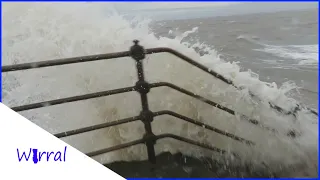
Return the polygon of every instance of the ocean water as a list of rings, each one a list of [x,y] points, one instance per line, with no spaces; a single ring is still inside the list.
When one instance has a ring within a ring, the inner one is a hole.
[[[127,51],[132,44],[132,39],[139,39],[144,48],[159,47],[170,47],[192,58],[233,81],[236,85],[244,88],[240,91],[187,64],[167,53],[148,55],[145,62],[146,77],[149,82],[167,81],[173,83],[228,107],[238,112],[236,117],[167,88],[158,88],[151,91],[149,98],[151,111],[170,110],[209,124],[257,143],[255,147],[249,147],[220,135],[178,120],[169,116],[159,116],[153,123],[154,134],[170,133],[186,137],[237,153],[241,156],[241,160],[256,163],[289,165],[300,164],[317,169],[318,125],[318,117],[304,110],[298,112],[297,117],[280,114],[269,107],[269,101],[289,111],[293,109],[301,99],[305,104],[315,107],[317,75],[317,29],[300,27],[317,27],[318,20],[313,18],[315,11],[305,12],[295,18],[283,14],[242,16],[195,20],[156,22],[149,20],[134,19],[130,21],[114,13],[113,8],[107,3],[3,3],[3,22],[2,55],[3,65],[40,61],[44,60],[121,51]],[[131,58],[120,58],[115,60],[76,64],[8,73],[3,73],[3,102],[10,107],[31,103],[135,85],[137,80],[134,62]],[[141,109],[138,93],[134,92],[21,112],[21,114],[51,133],[56,133],[138,115]],[[83,152],[89,152],[134,140],[142,137],[144,130],[142,123],[136,122],[73,136],[62,139]],[[215,159],[221,155],[172,140],[161,140],[156,145],[157,153],[164,151],[181,152],[195,156],[211,156]],[[137,160],[146,159],[146,148],[141,145],[94,157],[98,161],[103,163],[119,160]],[[241,117],[241,113],[255,119],[265,125],[277,129],[278,135],[248,123]],[[272,22],[287,30],[278,35],[274,32],[277,26],[263,27],[265,19],[270,20],[270,16],[274,17]],[[285,135],[292,129],[301,133],[299,137],[293,139]],[[250,97],[249,91],[259,97],[262,101]],[[288,30],[298,34],[288,38]],[[300,92],[302,88],[307,89],[308,96]],[[305,85],[300,88],[302,79]],[[286,23],[280,23],[280,18]],[[265,33],[260,31],[264,28]],[[296,40],[292,37],[301,38]]]
[[[153,27],[158,36],[173,37],[186,31],[196,27],[197,31],[189,36],[184,40],[202,43],[210,46],[215,49],[220,56],[225,60],[231,62],[240,62],[239,66],[244,70],[251,70],[256,73],[260,80],[272,83],[273,81],[279,86],[289,82],[294,83],[299,87],[296,92],[291,93],[292,97],[296,98],[314,108],[318,110],[318,16],[318,9],[309,9],[311,10],[288,11],[269,13],[215,17],[169,21],[158,21]]]

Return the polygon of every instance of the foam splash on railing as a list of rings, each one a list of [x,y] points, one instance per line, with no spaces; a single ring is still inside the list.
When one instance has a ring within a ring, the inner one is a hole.
[[[151,82],[168,81],[212,100],[256,119],[279,130],[284,134],[292,128],[301,132],[301,136],[293,140],[285,136],[276,136],[264,132],[245,123],[241,123],[239,119],[171,90],[164,88],[160,88],[150,93],[150,105],[153,111],[160,110],[171,110],[207,123],[218,128],[227,130],[260,143],[256,150],[246,148],[224,138],[188,124],[175,121],[171,117],[163,116],[161,120],[156,122],[154,131],[158,133],[163,132],[172,133],[243,153],[244,159],[256,158],[258,163],[267,158],[271,162],[277,160],[288,164],[305,158],[306,154],[312,153],[317,147],[318,139],[317,118],[306,111],[300,111],[295,120],[293,116],[284,116],[274,111],[267,102],[270,101],[288,110],[293,109],[297,102],[285,95],[296,86],[293,84],[281,87],[260,81],[255,74],[249,71],[241,71],[237,63],[225,62],[214,50],[201,43],[195,44],[184,42],[180,39],[163,37],[157,38],[150,30],[148,21],[144,21],[132,23],[117,15],[109,16],[104,13],[106,6],[102,3],[80,3],[67,5],[66,3],[3,3],[3,40],[3,65],[40,61],[44,60],[113,52],[129,50],[133,39],[139,39],[141,44],[146,48],[163,47],[170,47],[207,66],[231,80],[239,87],[245,87],[241,92],[185,63],[172,55],[164,53],[147,56],[145,66],[147,80]],[[114,61],[87,63],[3,74],[3,100],[6,105],[13,106],[100,91],[131,86],[137,81],[134,61],[130,58],[122,58]],[[139,99],[136,93],[128,94],[52,107],[22,112],[23,115],[50,132],[55,133],[137,115],[140,111]],[[140,123],[127,124],[69,138],[64,140],[81,150],[87,152],[126,142],[141,137],[143,130]],[[158,152],[164,149],[172,151],[180,151],[194,155],[211,155],[211,154],[185,144],[168,141],[158,141]],[[121,159],[129,160],[145,158],[145,148],[134,147],[123,151],[108,154],[100,158],[110,161]],[[200,56],[195,50],[196,46],[208,52]],[[260,102],[249,95],[249,90],[264,101]],[[300,154],[299,158],[293,159],[296,154]]]

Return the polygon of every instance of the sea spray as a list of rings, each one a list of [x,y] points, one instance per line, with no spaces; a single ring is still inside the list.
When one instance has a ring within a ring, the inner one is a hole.
[[[287,97],[285,89],[281,89],[277,86],[262,82],[249,72],[241,71],[237,63],[224,62],[214,49],[206,48],[207,53],[200,56],[194,49],[199,45],[183,41],[184,37],[196,32],[196,28],[175,38],[156,37],[150,30],[148,21],[139,21],[131,22],[118,15],[105,13],[113,7],[108,3],[3,3],[3,65],[40,61],[52,59],[121,51],[127,51],[132,44],[132,39],[139,39],[141,44],[146,48],[161,47],[170,47],[196,60],[233,81],[236,86],[244,87],[241,92],[236,89],[167,53],[148,55],[145,61],[146,80],[150,82],[156,82],[163,81],[170,82],[233,109],[237,112],[256,119],[260,122],[278,130],[279,134],[275,135],[243,120],[240,115],[234,116],[170,89],[162,87],[152,90],[149,97],[150,101],[150,107],[153,111],[162,110],[170,110],[206,123],[218,128],[248,139],[257,142],[256,147],[248,147],[223,136],[189,124],[169,116],[160,116],[153,122],[153,129],[156,134],[163,133],[172,133],[186,137],[218,147],[239,153],[243,160],[268,163],[279,162],[289,164],[301,161],[308,152],[313,152],[317,147],[317,127],[314,123],[317,118],[304,111],[299,112],[297,117],[289,116],[280,114],[271,109],[268,103],[270,101],[288,110],[292,109],[296,104],[295,100]],[[3,73],[3,100],[6,105],[13,106],[100,91],[131,86],[137,81],[136,72],[133,59],[129,58],[54,67],[10,73]],[[55,133],[138,115],[141,108],[138,94],[134,92],[124,94],[21,112],[24,116],[52,133]],[[141,138],[144,132],[142,123],[137,122],[94,131],[62,139],[85,153]],[[156,147],[158,152],[165,150],[173,152],[178,151],[196,156],[214,156],[211,152],[172,140],[158,140]],[[100,162],[108,162],[116,160],[133,160],[146,158],[146,149],[142,146],[137,146],[96,157]],[[301,136],[293,140],[285,135],[292,129],[296,129],[301,132]],[[253,98],[248,94],[249,90],[263,101]],[[201,42],[201,48],[206,47]]]

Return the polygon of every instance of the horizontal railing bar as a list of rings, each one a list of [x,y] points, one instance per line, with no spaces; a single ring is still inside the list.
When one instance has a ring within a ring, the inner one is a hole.
[[[218,73],[207,67],[201,64],[179,52],[170,48],[163,48],[159,49],[149,49],[154,53],[158,53],[165,52],[170,53],[176,56],[192,65],[197,67],[202,70],[208,73],[226,83],[229,84],[238,89],[241,89],[241,87],[236,86],[232,81],[224,77]],[[296,112],[288,111],[287,111],[279,106],[276,105],[270,102],[269,103],[270,107],[276,110],[281,113],[283,113],[287,115],[291,115],[291,114],[295,116]],[[318,115],[318,113],[314,110],[311,109],[307,107],[305,108],[315,115],[319,116]],[[300,106],[297,103],[296,108],[297,106],[297,110],[301,110]],[[256,95],[254,95],[250,90],[250,95],[256,97]]]
[[[165,86],[176,90],[182,93],[190,96],[201,101],[206,103],[210,105],[218,108],[229,113],[230,114],[235,115],[235,111],[232,110],[228,108],[218,104],[197,94],[193,93],[178,86],[171,83],[163,82],[157,82],[159,83],[154,83],[150,85],[152,88],[157,87]]]
[[[201,96],[186,90],[173,84],[165,82],[161,82],[157,83],[150,84],[150,85],[152,88],[164,86],[169,87],[192,97],[210,105],[218,108],[232,115],[236,115],[235,111],[221,105]],[[254,125],[256,125],[264,129],[274,132],[276,132],[276,130],[274,129],[261,124],[259,121],[252,119],[244,115],[242,115],[238,113],[241,117],[242,121],[243,119],[250,123]]]
[[[220,134],[231,138],[238,141],[245,143],[249,145],[255,145],[255,143],[251,141],[245,139],[226,132],[213,127],[197,121],[179,114],[171,111],[163,111],[153,112],[154,116],[166,115],[170,115],[180,119],[194,124],[213,131]],[[132,117],[118,120],[114,121],[91,126],[68,131],[59,133],[53,135],[59,138],[65,137],[69,136],[83,133],[100,129],[127,123],[136,121],[142,118],[139,117],[141,116],[134,116],[136,117]]]
[[[170,138],[178,140],[190,144],[204,148],[210,150],[220,153],[224,154],[228,153],[228,152],[222,149],[211,146],[207,144],[198,142],[193,140],[172,134],[162,134],[157,136],[156,135],[157,140],[165,138]],[[231,152],[230,153],[236,157],[240,157],[236,154]]]
[[[73,102],[77,101],[90,99],[95,98],[107,96],[117,94],[128,92],[135,91],[135,87],[125,87],[127,88],[122,88],[111,90],[93,93],[82,95],[65,98],[58,99],[49,101],[47,101],[36,103],[25,105],[14,107],[10,108],[16,112],[39,108],[51,106],[66,103]]]
[[[135,91],[135,87],[134,86],[130,87],[129,87],[111,90],[94,93],[76,96],[65,98],[42,102],[25,105],[10,108],[16,112],[39,108],[51,106],[65,103],[72,102],[100,97],[112,95],[122,93],[128,92]],[[236,115],[235,111],[223,106],[201,96],[186,90],[173,84],[165,82],[161,82],[157,83],[154,83],[150,84],[151,89],[152,88],[164,86],[169,87],[178,91],[185,94],[195,98],[210,105],[218,108],[233,115]],[[244,115],[241,115],[241,119],[245,119],[247,121],[252,124],[257,125],[263,128],[271,131],[276,132],[274,129],[267,127],[262,125],[256,120],[251,119]]]
[[[2,66],[2,72],[7,72],[14,71],[23,70],[53,66],[70,64],[87,62],[101,60],[111,59],[125,57],[130,56],[130,51],[124,51],[122,52],[110,53],[104,54],[100,54],[87,56],[68,58],[52,60],[42,61],[38,62],[28,63],[12,65]],[[170,53],[176,56],[192,65],[197,67],[202,70],[223,81],[224,82],[233,86],[238,89],[242,89],[238,87],[230,80],[217,73],[205,66],[184,55],[181,53],[170,48],[158,47],[160,48],[154,48],[146,49],[146,54],[161,53],[165,52]],[[280,112],[289,115],[293,113],[294,117],[296,112],[287,111],[280,107],[270,102],[269,101],[270,107]],[[310,111],[310,112],[318,116],[317,112],[307,107],[305,108]],[[297,110],[302,110],[297,103]],[[255,96],[255,95],[250,92],[250,95]]]
[[[219,79],[228,84],[235,86],[232,81],[229,80],[214,71],[203,65],[177,51],[170,48],[155,48],[151,49],[147,49],[145,50],[149,53],[148,54],[156,53],[160,53],[164,52],[172,54],[190,64],[197,67],[198,68],[206,72]]]
[[[270,107],[277,110],[279,112],[281,112],[287,115],[289,115],[293,114],[295,117],[296,112],[302,110],[302,107],[301,109],[300,105],[297,104],[294,110],[292,111],[286,111],[280,107],[275,105],[270,102],[269,103]],[[305,109],[309,111],[313,114],[317,116],[318,116],[318,112],[317,112],[314,110],[310,108],[306,107],[304,107]]]
[[[218,129],[198,121],[192,119],[187,117],[171,111],[166,110],[164,111],[153,112],[154,116],[166,115],[170,115],[180,119],[191,123],[196,125],[213,131],[220,134],[231,138],[238,141],[245,143],[249,145],[255,145],[255,143],[251,141],[245,139],[229,133]],[[136,121],[142,118],[139,117],[141,116],[134,116],[136,117],[131,117],[114,121],[100,124],[78,129],[68,131],[59,133],[53,135],[57,137],[58,138],[60,138],[69,136],[83,133],[100,129],[127,123]]]
[[[198,142],[185,138],[172,134],[162,134],[153,137],[138,139],[140,140],[135,140],[130,142],[118,145],[112,147],[106,148],[88,153],[85,154],[90,157],[91,157],[114,151],[126,148],[132,146],[144,143],[149,140],[158,140],[166,138],[170,138],[184,142],[190,144],[210,150],[220,153],[225,154],[227,153],[227,151],[202,143]],[[237,154],[233,153],[230,154],[232,154],[236,157],[240,157]]]
[[[166,115],[170,115],[177,118],[188,122],[204,128],[215,132],[219,134],[223,135],[240,142],[245,143],[248,145],[255,145],[255,143],[251,141],[245,139],[237,136],[233,134],[226,132],[216,128],[203,123],[187,117],[172,111],[165,110],[163,111],[159,111],[154,113],[155,116]]]
[[[2,72],[7,72],[23,70],[39,68],[47,67],[52,66],[64,65],[71,64],[88,62],[93,61],[104,60],[117,58],[126,57],[130,55],[129,51],[126,51],[122,52],[111,53],[103,54],[99,54],[86,56],[67,58],[53,60],[49,60],[37,62],[19,64],[2,66]]]
[[[95,61],[112,59],[117,58],[127,57],[130,56],[130,51],[123,51],[121,52],[109,53],[84,56],[68,58],[56,59],[52,60],[48,60],[37,62],[25,63],[12,65],[8,65],[2,66],[2,73],[7,72],[9,72],[23,70],[33,69],[46,67],[63,65],[81,63]],[[159,47],[161,48],[154,48],[146,49],[146,54],[151,54],[156,53],[167,52],[169,48],[163,48]]]
[[[118,125],[132,122],[136,121],[140,119],[140,116],[134,116],[136,117],[131,117],[114,121],[100,124],[87,127],[77,129],[64,132],[56,134],[53,135],[57,137],[58,138],[60,138],[74,135],[83,133],[100,129],[109,127]]]
[[[99,150],[88,153],[85,154],[90,157],[91,157],[106,153],[111,152],[113,151],[122,149],[132,146],[144,143],[146,142],[146,139],[140,139],[138,140],[133,141],[126,143],[122,144],[107,148],[106,148]]]
[[[100,54],[85,56],[76,57],[51,60],[42,61],[38,62],[26,63],[21,64],[11,65],[2,66],[2,72],[6,72],[23,70],[39,68],[51,66],[66,65],[68,64],[81,63],[93,61],[112,59],[117,58],[126,57],[130,56],[130,52],[128,51],[121,51],[123,52],[108,53],[104,54]],[[225,78],[219,74],[211,70],[205,66],[200,64],[188,57],[170,48],[160,47],[158,48],[154,48],[146,49],[146,54],[161,53],[165,52],[170,53],[195,66],[203,70],[204,71],[209,73],[215,77],[229,84],[233,84],[231,83],[233,82]]]
[[[317,116],[318,116],[318,112],[317,112],[314,110],[310,108],[307,108],[310,112]]]
[[[228,84],[229,84],[238,89],[241,89],[241,87],[237,87],[232,81],[226,78],[209,68],[201,64],[177,51],[170,48],[164,48],[160,49],[150,49],[154,52],[152,53],[156,53],[165,52],[170,53],[178,57],[192,65],[195,66],[204,71],[219,79]],[[288,114],[286,115],[291,115],[291,114],[295,116],[296,112],[288,111],[287,111],[279,106],[276,105],[270,102],[269,103],[270,107],[276,110],[281,113]],[[317,112],[314,110],[307,107],[305,108],[315,115],[317,115],[318,117],[318,112]],[[296,105],[297,109],[295,110],[301,110],[300,106],[298,104]],[[249,92],[251,96],[257,96],[250,92]]]
[[[116,94],[128,92],[135,91],[135,86],[129,87],[111,90],[94,93],[77,96],[59,99],[48,101],[24,105],[10,108],[16,112],[39,108],[51,106],[65,103],[72,102],[100,97]],[[218,108],[233,115],[236,115],[235,111],[232,110],[216,103],[212,101],[201,96],[186,90],[173,84],[165,82],[160,82],[158,83],[154,83],[150,84],[151,89],[152,88],[164,86],[169,87],[187,95],[188,95],[208,104]],[[261,125],[257,120],[253,120],[244,115],[241,115],[241,119],[245,119],[247,121],[252,124],[257,125],[263,128],[271,131],[276,132],[274,129]]]

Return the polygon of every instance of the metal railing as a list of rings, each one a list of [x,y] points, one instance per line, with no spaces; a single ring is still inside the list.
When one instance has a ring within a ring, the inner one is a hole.
[[[2,67],[2,73],[38,68],[95,61],[131,56],[136,61],[136,65],[138,80],[134,86],[111,90],[93,93],[47,101],[25,105],[13,107],[10,108],[17,112],[51,106],[66,103],[96,98],[129,92],[136,91],[140,94],[142,109],[139,115],[114,121],[68,131],[59,133],[54,135],[59,138],[70,136],[96,130],[109,127],[141,120],[144,124],[145,132],[143,138],[126,143],[88,153],[86,154],[90,157],[121,149],[140,144],[146,144],[148,154],[148,158],[151,163],[156,163],[156,159],[154,146],[157,140],[169,138],[195,145],[203,148],[222,153],[227,153],[227,151],[202,143],[197,142],[186,138],[171,134],[154,135],[151,124],[156,116],[169,115],[220,134],[239,142],[252,146],[256,144],[255,143],[227,132],[198,121],[187,117],[169,110],[166,110],[155,112],[150,111],[149,107],[147,94],[149,93],[150,89],[165,86],[192,97],[228,113],[234,115],[239,114],[242,120],[255,125],[272,132],[277,133],[275,129],[266,126],[253,119],[235,112],[235,111],[221,105],[194,93],[170,83],[165,82],[151,83],[145,82],[143,63],[146,54],[161,53],[166,52],[174,55],[194,66],[195,66],[228,84],[240,89],[233,84],[233,82],[225,78],[219,74],[200,64],[188,57],[176,51],[169,48],[158,48],[144,49],[136,39],[129,51],[96,55],[70,58],[29,63],[12,65]],[[269,103],[270,107],[281,113],[296,116],[297,111],[301,110],[301,106],[298,105],[293,111],[286,111],[282,108],[271,103]],[[308,109],[313,113],[319,115],[314,110]],[[238,156],[236,154],[232,153],[234,156]]]

